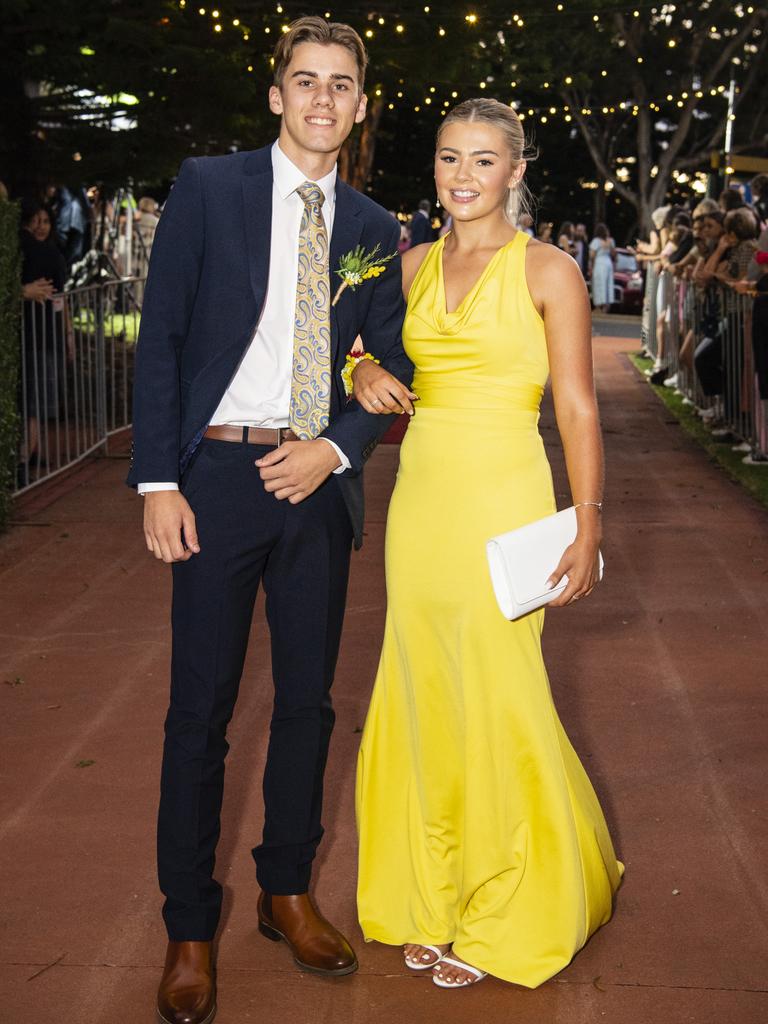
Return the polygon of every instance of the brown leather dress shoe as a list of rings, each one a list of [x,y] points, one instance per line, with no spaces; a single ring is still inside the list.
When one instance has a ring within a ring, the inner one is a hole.
[[[169,942],[166,956],[165,967],[159,988],[157,1004],[158,1020],[163,1024],[212,1024],[216,1014],[216,994],[212,963],[211,942],[195,941]]]
[[[296,964],[300,969],[327,976],[340,976],[352,973],[358,969],[357,958],[348,941],[319,913],[308,894],[281,896],[272,895],[262,892],[258,901],[258,920],[260,933],[273,941],[285,941],[292,953]]]

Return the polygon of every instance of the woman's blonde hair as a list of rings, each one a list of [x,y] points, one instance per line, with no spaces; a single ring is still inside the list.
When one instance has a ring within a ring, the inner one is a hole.
[[[477,122],[488,124],[499,129],[504,137],[515,169],[525,160],[535,159],[535,153],[527,153],[525,137],[521,121],[514,109],[492,98],[478,98],[464,101],[449,111],[442,122],[437,134],[437,145],[439,149],[441,135],[450,124],[460,122],[468,123]],[[521,215],[526,213],[532,216],[534,204],[533,196],[522,178],[516,185],[508,190],[504,208],[505,217],[511,224],[516,225]]]

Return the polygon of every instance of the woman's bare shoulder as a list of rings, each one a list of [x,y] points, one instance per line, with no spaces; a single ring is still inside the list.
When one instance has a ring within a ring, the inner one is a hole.
[[[575,275],[580,279],[581,272],[574,258],[567,252],[554,245],[531,238],[526,247],[526,269],[528,273],[537,275],[547,275],[550,279],[554,276],[557,280],[566,279]]]
[[[404,252],[402,256],[402,268],[403,292],[406,297],[416,275],[429,251],[435,243],[423,243],[409,249]]]
[[[531,239],[526,248],[526,258],[525,269],[528,288],[535,305],[541,314],[546,307],[547,301],[558,295],[561,298],[576,297],[585,292],[586,288],[582,273],[575,259],[568,253],[551,244]]]

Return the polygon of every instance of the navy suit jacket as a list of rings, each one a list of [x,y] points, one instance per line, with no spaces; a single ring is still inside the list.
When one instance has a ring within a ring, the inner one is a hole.
[[[270,147],[247,153],[185,160],[162,215],[153,244],[136,355],[133,413],[133,447],[128,483],[179,482],[252,338],[266,297],[270,254],[273,178]],[[357,548],[362,540],[363,514],[362,468],[393,417],[368,414],[356,401],[346,401],[340,372],[358,333],[367,349],[397,378],[410,385],[413,367],[403,350],[401,332],[405,308],[402,296],[400,258],[394,258],[380,277],[365,282],[355,290],[347,288],[331,311],[332,343],[332,386],[330,422],[323,435],[334,441],[349,459],[352,469],[336,476],[350,513]],[[340,279],[336,274],[341,256],[361,243],[368,252],[378,243],[383,254],[398,252],[399,226],[394,219],[374,202],[337,179],[335,212],[330,248],[331,295],[335,295]]]

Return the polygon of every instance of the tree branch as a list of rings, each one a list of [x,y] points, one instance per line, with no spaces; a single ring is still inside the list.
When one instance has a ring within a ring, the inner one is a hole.
[[[617,178],[614,172],[610,167],[609,162],[597,142],[590,128],[586,116],[581,113],[581,107],[570,101],[572,98],[567,90],[560,93],[568,100],[574,118],[585,142],[597,170],[601,177],[612,183],[616,192],[635,207],[639,209],[639,200],[636,193]]]

